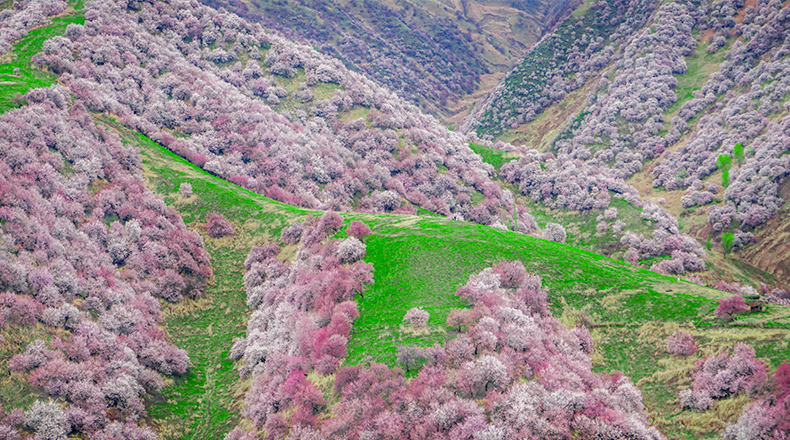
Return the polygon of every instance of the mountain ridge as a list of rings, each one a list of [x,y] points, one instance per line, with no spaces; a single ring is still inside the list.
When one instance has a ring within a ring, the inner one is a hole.
[[[533,43],[551,29],[556,21],[572,7],[569,1],[555,2],[480,2],[465,0],[447,3],[430,1],[417,3],[379,1],[326,3],[317,1],[295,5],[287,2],[240,2],[206,1],[209,6],[226,8],[246,18],[263,23],[291,38],[308,42],[322,52],[343,60],[347,67],[362,72],[441,118],[454,121],[457,126],[471,103],[467,96],[481,89],[480,76],[494,74],[509,68],[512,59],[517,58]],[[448,69],[435,70],[437,66],[446,64]]]

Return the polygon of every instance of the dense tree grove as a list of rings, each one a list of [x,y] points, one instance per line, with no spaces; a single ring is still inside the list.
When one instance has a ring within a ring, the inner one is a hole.
[[[654,187],[671,191],[685,189],[681,207],[708,206],[709,221],[715,233],[740,228],[742,235],[765,223],[785,202],[779,196],[779,184],[790,172],[790,157],[786,153],[790,140],[786,132],[790,119],[784,115],[790,79],[789,43],[790,13],[778,0],[761,0],[745,9],[742,0],[721,0],[710,2],[675,1],[659,5],[655,21],[643,29],[634,29],[626,40],[620,32],[610,38],[623,44],[616,52],[608,46],[595,46],[615,68],[612,75],[597,80],[580,115],[554,142],[555,155],[562,166],[585,170],[579,161],[588,162],[597,175],[626,178],[642,170],[645,163],[655,159],[651,172]],[[570,18],[508,77],[466,123],[466,130],[477,130],[479,135],[496,134],[530,120],[544,108],[562,99],[566,90],[576,89],[590,77],[576,72],[573,62],[554,60],[556,73],[550,75],[522,76],[525,66],[546,66],[545,54],[564,54],[565,42],[542,53],[541,48],[562,41],[563,30],[587,19]],[[711,32],[708,54],[723,51],[723,63],[698,90],[685,97],[676,96],[677,76],[687,73],[685,57],[700,52],[694,32]],[[542,189],[549,199],[559,196],[530,182],[545,171],[529,170],[527,184],[519,184],[535,198]],[[590,205],[596,190],[578,185]],[[741,235],[733,249],[749,244],[754,238]],[[723,188],[707,179],[719,172]],[[586,15],[597,16],[602,13],[594,5]],[[678,115],[666,120],[672,106]],[[736,20],[737,11],[743,9],[746,15]],[[628,12],[641,6],[630,2]],[[520,84],[532,84],[522,93]],[[512,169],[506,177],[515,182]],[[586,57],[590,64],[596,58]]]
[[[517,184],[521,193],[530,196],[533,201],[540,201],[553,209],[567,209],[578,211],[608,208],[611,198],[609,190],[618,193],[630,190],[634,197],[638,197],[635,190],[630,189],[621,179],[613,178],[601,173],[600,169],[586,164],[581,160],[560,160],[551,153],[540,154],[535,149],[523,149],[523,155],[519,160],[506,163],[501,169],[501,175],[510,183]]]
[[[724,434],[724,440],[776,439],[787,438],[787,434],[790,430],[790,363],[783,363],[777,370],[774,376],[772,385],[773,393],[766,393],[762,398],[746,407],[737,422],[729,425]]]
[[[298,242],[300,246],[293,263],[286,264],[276,259],[280,248],[276,245],[253,249],[245,264],[249,269],[243,280],[247,290],[247,305],[255,310],[249,321],[247,336],[236,340],[230,357],[243,360],[242,375],[252,374],[255,380],[248,396],[246,413],[259,427],[285,421],[268,417],[293,405],[297,408],[298,419],[308,426],[315,425],[315,411],[325,404],[317,389],[304,378],[312,369],[324,375],[335,373],[346,352],[346,345],[353,320],[359,315],[353,297],[372,282],[372,266],[356,258],[344,260],[341,248],[349,239],[360,245],[364,256],[364,244],[354,237],[344,240],[326,241],[326,237],[333,235],[340,225],[338,214],[331,212],[319,218],[311,218],[307,224],[298,226],[301,232],[295,240],[288,238],[291,233],[288,228],[283,231],[283,242],[288,243]]]
[[[709,409],[713,404],[715,400],[724,399],[742,392],[747,392],[752,396],[757,396],[763,393],[767,385],[766,367],[763,361],[755,358],[754,349],[741,343],[736,345],[732,355],[721,353],[698,361],[694,375],[694,381],[691,389],[680,391],[680,402],[682,407],[703,411]]]
[[[477,107],[465,121],[463,127],[464,131],[474,130],[482,137],[500,134],[504,131],[532,120],[547,107],[561,100],[570,92],[584,86],[588,79],[595,77],[612,61],[621,56],[614,48],[613,42],[624,44],[632,34],[640,30],[657,6],[656,0],[603,0],[592,4],[587,12],[581,17],[570,17],[558,27],[556,31],[545,36],[529,52],[496,88],[482,105]]]
[[[347,210],[357,201],[361,210],[373,212],[414,212],[414,205],[445,215],[491,224],[512,215],[511,206],[505,207],[501,190],[489,190],[494,170],[469,148],[465,138],[441,126],[436,120],[365,77],[347,70],[341,63],[242,20],[232,14],[212,10],[193,1],[133,5],[140,11],[129,10],[127,2],[96,1],[86,5],[86,25],[69,25],[65,36],[51,39],[35,62],[61,75],[60,79],[90,111],[108,112],[211,173],[278,200],[312,208]],[[473,191],[486,192],[486,203],[473,207],[470,196]],[[303,79],[296,91],[276,84],[298,77]],[[333,91],[322,100],[311,98],[318,89]],[[355,119],[346,117],[352,110],[368,117]]]
[[[183,374],[188,366],[187,353],[166,342],[159,325],[160,305],[157,298],[172,302],[200,296],[212,271],[200,236],[187,230],[179,215],[145,187],[137,151],[123,146],[117,136],[96,125],[82,104],[71,104],[68,91],[59,86],[31,91],[26,97],[29,105],[0,117],[0,329],[10,325],[31,327],[41,322],[54,336],[50,342],[39,339],[30,342],[9,364],[10,370],[23,373],[43,397],[22,413],[13,411],[0,419],[0,431],[5,438],[19,438],[18,429],[31,429],[40,439],[59,439],[76,432],[92,438],[145,439],[156,438],[148,428],[139,428],[136,422],[147,415],[143,401],[147,394],[156,394],[164,385],[162,375]]]
[[[242,361],[241,375],[253,374],[253,386],[247,396],[245,414],[272,439],[363,438],[459,439],[568,438],[575,434],[587,438],[663,438],[647,421],[639,390],[623,374],[599,375],[591,374],[592,339],[584,326],[568,330],[546,311],[546,293],[539,277],[527,274],[520,262],[504,262],[470,277],[468,283],[458,289],[458,295],[468,300],[472,308],[463,310],[465,330],[444,346],[423,347],[405,346],[398,350],[398,358],[407,370],[423,365],[416,378],[408,382],[401,371],[378,364],[337,367],[344,356],[351,322],[359,315],[351,297],[370,282],[370,266],[360,261],[342,266],[333,253],[339,241],[311,239],[328,237],[322,226],[330,213],[303,224],[299,251],[291,264],[277,261],[277,244],[269,250],[252,250],[245,279],[249,305],[255,309],[246,337],[238,339],[230,355]],[[417,328],[428,319],[427,312],[412,308],[404,318]],[[255,438],[237,427],[226,439]],[[330,402],[318,387],[328,379],[332,385]]]
[[[681,274],[688,271],[703,271],[706,267],[701,257],[705,256],[705,250],[697,241],[680,231],[677,219],[655,202],[641,200],[637,189],[626,183],[622,176],[614,176],[604,163],[590,155],[587,149],[574,150],[573,154],[563,153],[541,153],[534,149],[521,146],[517,147],[499,142],[495,143],[475,138],[475,141],[500,149],[520,153],[521,158],[502,165],[500,175],[512,184],[518,184],[520,193],[553,209],[563,209],[583,212],[595,209],[604,210],[604,214],[598,217],[599,232],[606,232],[609,228],[607,221],[618,219],[618,209],[609,207],[612,197],[623,199],[641,209],[640,217],[655,226],[651,239],[624,230],[625,223],[618,220],[611,225],[611,233],[619,235],[621,244],[626,250],[625,259],[634,264],[640,259],[658,256],[671,256],[672,259],[655,264],[651,269],[668,274]],[[538,226],[527,223],[521,226],[522,220],[535,222],[529,214],[519,209],[519,232],[532,233]],[[550,240],[555,235],[548,233],[548,224],[543,237]],[[744,236],[743,244],[748,243],[749,237]]]
[[[243,264],[247,306],[253,311],[244,336],[236,339],[229,355],[250,382],[242,414],[253,424],[228,433],[227,440],[278,439],[430,439],[503,440],[513,438],[664,439],[648,422],[639,389],[622,373],[593,374],[595,342],[584,324],[569,329],[550,314],[541,278],[527,273],[521,262],[501,262],[472,276],[456,292],[469,306],[449,312],[446,322],[453,337],[444,345],[398,347],[396,359],[406,372],[377,363],[345,364],[353,321],[360,315],[354,298],[373,282],[373,266],[365,262],[368,225],[352,220],[343,239],[334,239],[345,221],[336,211],[415,214],[420,207],[448,217],[566,242],[574,230],[549,221],[542,230],[513,192],[551,208],[583,212],[597,210],[597,232],[615,236],[631,265],[651,258],[653,271],[674,275],[705,270],[704,249],[659,202],[645,201],[626,180],[649,166],[653,187],[677,192],[683,209],[703,207],[726,252],[756,241],[754,231],[783,206],[778,187],[790,172],[790,105],[784,104],[790,91],[790,11],[777,0],[759,0],[738,16],[743,0],[690,1],[600,0],[544,38],[465,123],[466,134],[452,132],[402,98],[317,51],[194,0],[92,0],[85,7],[85,24],[69,24],[62,36],[48,39],[34,65],[58,76],[58,85],[28,92],[25,106],[0,116],[0,330],[13,326],[45,334],[18,346],[8,367],[40,396],[27,408],[0,409],[0,438],[156,439],[147,422],[146,403],[164,387],[164,377],[188,372],[188,353],[168,343],[160,326],[161,304],[201,297],[212,272],[202,238],[145,186],[139,154],[93,120],[100,113],[144,134],[208,172],[276,200],[327,212],[284,227],[275,243],[252,248]],[[725,439],[781,438],[790,428],[790,366],[783,364],[769,381],[768,367],[748,345],[737,344],[732,352],[701,358],[693,372],[693,386],[679,394],[681,408],[705,412],[717,401],[746,392],[754,400],[725,432]],[[482,67],[473,65],[475,55],[453,57],[448,45],[468,51],[477,44],[452,32],[438,32],[444,45],[419,54],[420,59],[448,58],[449,62],[401,69],[392,66],[396,42],[381,42],[383,56],[367,52],[354,35],[344,35],[343,52],[408,92],[436,99],[473,91]],[[523,124],[587,83],[594,86],[579,117],[563,129],[549,152],[490,141],[490,137]],[[0,13],[0,56],[25,34],[66,8],[60,0],[25,0]],[[692,97],[676,96],[677,76],[687,71],[685,58],[701,51],[725,60]],[[715,286],[736,296],[723,299],[713,315],[725,322],[750,309],[743,297],[757,291],[722,281]],[[234,240],[234,224],[213,211],[197,227],[213,240]],[[691,333],[678,331],[666,340],[666,352],[680,360],[699,351]],[[469,140],[520,156],[496,169],[469,148]],[[403,331],[424,334],[437,317],[414,307],[403,315]],[[636,220],[650,226],[644,234],[625,230],[627,217],[610,205],[613,198],[633,204]],[[769,303],[790,305],[790,291],[762,287]],[[182,183],[175,198],[194,198],[192,185]],[[697,48],[696,34],[708,31],[708,46]],[[398,16],[378,23],[393,33]],[[414,72],[428,73],[434,80],[415,80]]]
[[[717,232],[737,225],[746,231],[762,224],[779,209],[784,202],[778,195],[779,181],[790,173],[790,158],[785,154],[789,140],[785,133],[789,118],[773,119],[770,117],[785,110],[783,106],[790,81],[790,65],[783,57],[784,45],[780,43],[788,29],[788,15],[785,9],[777,10],[775,5],[759,8],[759,13],[749,12],[740,31],[752,38],[747,42],[736,41],[728,52],[721,71],[714,74],[696,95],[681,108],[678,125],[685,128],[686,122],[698,116],[715,102],[719,102],[712,112],[700,117],[696,137],[672,153],[666,154],[664,160],[653,172],[654,186],[663,186],[669,189],[691,186],[719,170],[729,183],[723,195],[723,204],[709,207],[709,221]],[[722,162],[719,158],[737,156],[737,161]],[[714,198],[709,197],[694,204],[700,205],[712,202]],[[743,87],[747,92],[739,93],[732,91],[732,87]],[[763,53],[770,56],[756,62]],[[750,21],[761,22],[764,26],[758,26]]]
[[[66,1],[56,0],[29,0],[21,2],[14,2],[14,9],[0,10],[0,54],[4,54],[11,49],[11,46],[17,41],[28,34],[28,30],[45,24],[49,21],[47,17],[55,15],[63,11],[67,6]]]
[[[692,5],[672,2],[661,6],[652,25],[634,34],[622,52],[622,56],[615,64],[616,68],[614,78],[601,80],[592,103],[586,108],[583,118],[578,127],[571,127],[572,135],[557,142],[556,148],[560,153],[594,155],[585,159],[596,160],[601,164],[608,167],[614,176],[626,178],[642,170],[643,162],[661,155],[668,143],[657,134],[663,129],[664,111],[677,101],[674,91],[677,81],[674,75],[685,73],[687,68],[684,56],[691,55],[696,47],[696,42],[692,35],[698,13]]]
[[[733,32],[743,37],[743,41],[736,41],[727,52],[720,71],[711,75],[710,80],[683,105],[673,125],[680,134],[688,129],[688,122],[710,109],[709,114],[700,117],[696,137],[673,153],[667,154],[661,165],[654,170],[654,186],[663,186],[669,189],[688,186],[722,168],[719,158],[733,154],[737,156],[737,167],[728,172],[730,184],[724,194],[725,206],[712,207],[709,211],[711,224],[718,230],[729,225],[724,221],[738,220],[744,229],[758,226],[773,214],[783,202],[778,196],[778,180],[790,171],[786,157],[782,157],[788,142],[783,128],[788,122],[787,118],[772,121],[767,117],[782,111],[790,78],[790,64],[783,58],[787,51],[785,36],[788,30],[788,11],[777,2],[759,1],[756,7],[748,7],[743,22],[734,26]],[[723,220],[720,215],[725,212],[731,213]],[[737,88],[743,88],[745,92],[736,92]],[[744,145],[748,151],[744,157]]]
[[[699,244],[679,231],[677,219],[655,203],[641,201],[637,190],[624,180],[643,169],[643,162],[661,156],[668,142],[658,134],[663,128],[663,112],[677,100],[673,90],[677,83],[675,75],[686,72],[685,56],[692,54],[696,46],[692,33],[702,16],[693,4],[671,2],[663,5],[657,11],[655,21],[650,27],[637,31],[641,25],[623,34],[613,36],[627,43],[613,62],[617,68],[613,79],[602,78],[595,94],[590,96],[587,106],[575,123],[555,143],[553,152],[542,153],[530,148],[494,144],[493,148],[508,149],[521,153],[521,159],[502,165],[501,176],[511,183],[518,185],[521,193],[554,209],[587,210],[608,208],[613,193],[643,209],[642,218],[655,221],[654,239],[650,240],[622,237],[622,244],[630,248],[633,262],[653,256],[673,256],[670,260],[655,265],[652,269],[671,274],[705,270],[705,263],[699,258],[706,254]],[[683,201],[685,206],[701,205],[712,201],[717,188],[713,184],[698,186]],[[514,127],[532,118],[535,114],[515,120]],[[573,81],[584,81],[575,88],[587,81],[584,75],[575,75]],[[606,2],[598,2],[588,14],[597,14],[594,7],[604,7]],[[565,95],[560,94],[553,100],[547,100],[544,107],[559,100]],[[651,7],[630,2],[628,8]],[[601,232],[607,231],[608,225],[604,223],[597,226]],[[506,79],[499,88],[512,89]],[[618,234],[623,231],[620,226],[611,230]],[[573,63],[560,63],[564,70]],[[554,38],[564,33],[562,25]],[[500,99],[495,91],[491,99]]]
[[[666,348],[669,353],[677,355],[687,356],[693,354],[697,351],[697,346],[692,335],[685,331],[679,330],[667,339]]]

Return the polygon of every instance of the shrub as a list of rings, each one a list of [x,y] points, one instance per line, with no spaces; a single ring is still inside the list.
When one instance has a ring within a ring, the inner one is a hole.
[[[180,184],[179,189],[181,196],[187,198],[191,197],[193,193],[193,189],[191,184],[186,182]]]
[[[682,330],[678,330],[667,340],[666,347],[667,352],[677,355],[687,356],[693,354],[697,351],[697,347],[691,334]]]
[[[371,233],[371,229],[364,223],[360,221],[354,220],[350,224],[346,231],[348,236],[357,238],[357,239],[361,240],[367,235]]]
[[[526,270],[520,261],[516,260],[517,261],[505,261],[493,267],[494,272],[500,275],[500,282],[503,287],[510,288],[518,288],[522,286],[527,279],[527,275]]]
[[[719,319],[728,320],[728,321],[733,319],[735,315],[749,311],[749,307],[741,296],[733,296],[721,300],[720,305],[715,309],[714,315]]]
[[[342,224],[343,219],[340,215],[333,211],[329,211],[322,216],[319,221],[318,228],[319,230],[327,235],[331,235],[335,233]]]
[[[36,433],[37,437],[43,440],[58,440],[65,439],[68,432],[68,425],[65,413],[61,407],[56,403],[52,401],[44,402],[37,400],[25,414],[25,425]]]
[[[423,349],[413,346],[402,346],[397,348],[397,361],[405,366],[407,374],[410,368],[416,366],[420,361],[424,359],[424,354]]]
[[[567,236],[565,228],[561,225],[556,223],[547,223],[543,235],[544,239],[552,241],[559,243],[565,243],[566,238]]]
[[[218,238],[235,235],[235,230],[228,220],[221,213],[210,213],[207,217],[207,232],[211,237]]]
[[[421,308],[413,308],[407,311],[403,319],[403,321],[412,327],[416,329],[427,327],[426,326],[429,319],[430,315],[427,311],[425,311]]]
[[[725,254],[731,252],[733,248],[734,238],[735,238],[733,233],[727,232],[722,234],[721,243]]]
[[[366,248],[365,244],[355,237],[352,236],[342,241],[338,246],[336,254],[341,263],[353,263],[360,260],[366,256]]]
[[[252,247],[249,254],[244,263],[244,266],[248,271],[254,263],[259,263],[271,258],[276,257],[280,251],[280,247],[276,244],[270,244],[272,245],[260,246],[256,246]]]
[[[746,391],[753,395],[762,389],[766,383],[766,365],[760,360],[755,358],[755,353],[754,349],[745,344],[740,343],[735,346],[732,356],[725,353],[708,357],[698,362],[694,377],[692,389],[683,390],[680,394],[681,405],[686,408],[691,408],[703,411],[711,407],[714,400],[724,399],[730,396]]]
[[[291,225],[282,229],[281,236],[281,240],[284,244],[288,245],[292,245],[297,244],[301,240],[304,229],[303,224],[296,222]]]

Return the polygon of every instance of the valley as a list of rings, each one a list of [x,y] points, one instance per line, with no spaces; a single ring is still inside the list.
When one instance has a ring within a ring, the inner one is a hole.
[[[0,6],[0,439],[437,439],[502,440],[511,438],[784,439],[790,431],[790,273],[788,221],[790,39],[790,8],[779,0],[571,1],[214,1],[23,0]]]

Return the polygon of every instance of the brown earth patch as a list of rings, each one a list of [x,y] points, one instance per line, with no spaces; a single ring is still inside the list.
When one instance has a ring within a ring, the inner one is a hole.
[[[534,148],[540,151],[545,151],[549,150],[553,142],[557,137],[579,114],[584,108],[587,96],[597,85],[602,75],[606,75],[609,71],[605,71],[600,75],[592,78],[582,87],[569,93],[559,102],[547,108],[533,120],[515,129],[508,132],[500,137],[504,142],[509,142],[515,145],[523,145]]]
[[[480,75],[480,84],[478,90],[472,94],[463,96],[456,102],[448,102],[447,109],[442,115],[444,119],[450,123],[455,127],[459,127],[462,123],[464,118],[470,114],[473,108],[477,105],[481,105],[490,92],[494,89],[501,79],[505,76],[505,72],[497,72],[489,74]]]
[[[758,4],[756,0],[746,0],[742,9],[740,9],[736,15],[735,20],[738,24],[742,23],[746,15],[746,9],[750,6],[754,7]],[[787,1],[785,4],[786,5]]]

